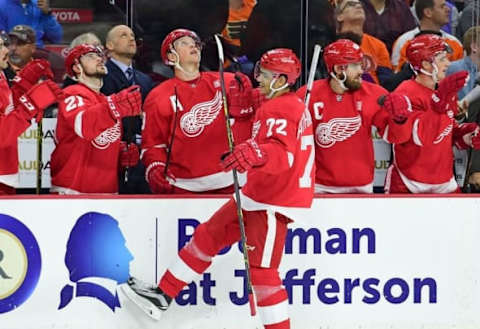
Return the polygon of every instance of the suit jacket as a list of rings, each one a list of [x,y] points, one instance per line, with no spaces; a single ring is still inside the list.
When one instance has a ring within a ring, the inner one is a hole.
[[[138,194],[149,193],[149,187],[144,178],[145,168],[141,162],[137,166],[128,169],[128,182],[124,182],[124,176],[119,177],[119,194]],[[103,79],[103,85],[100,91],[107,96],[118,92],[130,86],[129,82],[120,68],[110,59],[105,63],[109,73]],[[140,116],[132,118],[125,118],[122,120],[123,130],[122,140],[126,140],[136,142],[135,135],[140,135],[142,122]],[[144,101],[147,95],[153,87],[153,81],[149,76],[135,69],[133,75],[134,84],[140,85],[142,97]]]
[[[100,91],[107,96],[120,91],[130,86],[130,85],[125,75],[122,71],[114,62],[109,59],[106,63],[106,66],[108,70],[108,74],[103,78],[103,86]],[[153,82],[151,78],[147,75],[140,71],[134,69],[133,78],[134,76],[134,84],[139,85],[141,89],[142,99],[143,101],[147,95],[153,87]]]

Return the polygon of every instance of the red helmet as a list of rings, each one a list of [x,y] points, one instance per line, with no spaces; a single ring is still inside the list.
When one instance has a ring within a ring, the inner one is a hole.
[[[169,51],[173,48],[173,42],[182,37],[187,36],[188,36],[195,40],[196,43],[198,43],[200,48],[201,40],[196,33],[190,30],[186,29],[176,29],[172,31],[164,38],[164,39],[161,46],[161,56],[163,60],[166,65],[171,65],[171,62],[168,60],[167,55]]]
[[[101,48],[93,45],[87,44],[82,44],[75,47],[69,51],[66,57],[65,62],[66,74],[74,78],[75,74],[72,67],[78,60],[79,62],[80,57],[88,53],[92,53],[93,52],[98,54],[99,56],[104,57],[104,54]]]
[[[435,56],[443,52],[448,52],[449,48],[448,44],[444,40],[443,38],[435,34],[423,34],[418,36],[411,40],[407,47],[406,52],[406,56],[409,63],[411,64],[415,71],[419,71],[422,67],[422,61],[433,62]]]
[[[346,39],[340,39],[328,45],[324,50],[323,57],[329,73],[333,72],[334,65],[345,65],[349,64],[354,63],[364,62],[364,56],[361,50],[359,45],[350,40]]]
[[[266,69],[275,73],[282,74],[287,76],[287,83],[290,85],[294,84],[301,73],[301,64],[299,59],[291,49],[280,48],[270,50],[263,54],[260,59],[259,64],[262,68]]]

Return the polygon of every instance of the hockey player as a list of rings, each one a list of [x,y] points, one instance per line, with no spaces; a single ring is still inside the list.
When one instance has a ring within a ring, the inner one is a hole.
[[[15,194],[15,188],[18,184],[18,168],[19,168],[17,139],[31,124],[31,119],[35,118],[38,123],[43,116],[44,109],[61,99],[62,95],[61,89],[55,85],[50,79],[40,83],[37,83],[42,77],[53,78],[49,63],[43,60],[35,60],[26,65],[18,74],[15,78],[11,90],[3,72],[8,66],[8,37],[3,32],[0,36],[0,194]]]
[[[395,93],[409,95],[414,113],[411,118],[412,125],[407,125],[409,137],[408,141],[394,145],[394,161],[387,172],[385,187],[386,193],[445,193],[460,192],[453,174],[453,156],[452,145],[455,144],[460,149],[472,147],[480,149],[480,137],[476,123],[457,124],[454,117],[457,113],[457,92],[465,86],[469,74],[465,71],[460,71],[445,78],[446,71],[450,63],[447,54],[448,46],[441,37],[431,34],[423,34],[412,40],[407,49],[407,58],[416,75],[414,79],[405,81],[396,88]]]
[[[404,124],[409,114],[409,103],[406,97],[394,95],[388,95],[387,91],[378,85],[367,82],[362,82],[363,66],[364,57],[360,47],[352,41],[345,39],[341,39],[327,46],[324,51],[324,58],[330,77],[327,79],[315,81],[312,88],[309,107],[312,117],[315,134],[316,158],[316,170],[315,193],[373,193],[374,167],[374,156],[372,135],[372,126],[377,127],[381,136],[388,142],[395,141],[401,141],[402,136],[396,134],[396,128]],[[304,97],[306,90],[305,86],[296,91],[300,97]],[[383,100],[383,107],[379,103],[379,97],[387,95]]]
[[[259,312],[266,329],[290,329],[290,321],[287,313],[288,297],[278,273],[287,231],[287,224],[292,221],[290,211],[311,207],[313,195],[314,161],[314,144],[311,117],[304,104],[290,89],[300,74],[302,66],[295,54],[289,49],[275,49],[267,52],[261,57],[256,75],[262,91],[269,99],[256,111],[251,138],[235,147],[232,153],[225,157],[221,164],[226,172],[234,168],[241,172],[248,172],[246,185],[241,189],[241,196],[250,263],[250,273]],[[240,234],[235,201],[233,197],[213,215],[208,221],[198,226],[190,242],[180,250],[178,258],[162,277],[158,287],[149,287],[131,277],[129,284],[135,293],[130,297],[139,304],[148,302],[153,304],[161,310],[166,310],[174,297],[192,280],[199,277],[210,265],[213,257],[223,248],[232,244],[240,239]]]
[[[228,146],[223,112],[223,103],[218,72],[200,72],[201,44],[199,37],[192,31],[184,29],[176,29],[169,33],[163,41],[161,48],[162,59],[168,65],[172,66],[175,77],[162,83],[150,92],[144,104],[145,115],[142,136],[142,159],[146,168],[146,179],[153,193],[231,193],[233,181],[232,174],[223,172],[217,160]],[[230,113],[234,121],[232,126],[235,139],[237,143],[248,138],[251,131],[251,120],[253,115],[251,82],[247,76],[240,74],[225,73],[225,79]]]
[[[91,45],[83,44],[72,49],[67,56],[65,62],[67,74],[79,82],[64,89],[66,99],[60,103],[56,129],[56,136],[57,144],[51,158],[52,192],[63,194],[94,193],[118,193],[118,187],[117,177],[120,166],[134,165],[139,159],[138,149],[132,143],[128,147],[120,142],[122,128],[121,119],[126,116],[138,115],[141,111],[141,96],[138,86],[132,86],[108,97],[99,92],[102,85],[102,78],[106,73],[105,58],[100,48]]]

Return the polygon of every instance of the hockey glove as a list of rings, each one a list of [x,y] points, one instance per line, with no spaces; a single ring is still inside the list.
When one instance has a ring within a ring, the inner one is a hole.
[[[168,194],[173,192],[173,185],[172,185],[175,181],[175,177],[170,170],[167,170],[167,174],[164,173],[165,169],[165,164],[160,162],[153,162],[147,167],[145,175],[146,176],[146,180],[149,184],[151,191],[155,194]]]
[[[221,161],[221,165],[224,171],[229,171],[235,169],[240,173],[247,171],[254,167],[261,167],[266,163],[268,158],[266,152],[252,139],[250,139],[245,142],[240,144],[235,147],[232,153],[226,154]]]
[[[13,84],[12,89],[19,95],[20,95],[26,92],[34,86],[38,82],[40,78],[53,79],[54,76],[52,70],[51,72],[50,64],[47,60],[43,59],[35,59],[26,64],[24,68],[18,72],[16,76],[13,79]]]
[[[27,116],[27,120],[31,120],[34,117],[38,123],[42,119],[44,110],[51,105],[60,101],[64,99],[64,94],[62,90],[55,83],[50,80],[45,81],[36,85],[32,88],[25,94],[19,98],[19,105],[24,109]]]
[[[227,100],[229,107],[229,114],[234,118],[242,119],[243,118],[248,118],[254,113],[252,91],[252,85],[249,77],[241,73],[237,72],[235,75],[235,79],[232,79],[229,85],[227,96]]]
[[[128,167],[134,167],[138,162],[140,157],[139,156],[139,151],[138,147],[135,143],[131,143],[127,144],[127,142],[121,140],[120,145],[119,161],[121,169],[124,169]]]
[[[141,107],[142,105],[140,89],[138,85],[134,85],[108,97],[107,98],[109,105],[110,111],[114,119],[120,119],[124,117],[140,115],[141,111]]]
[[[441,114],[446,113],[450,111],[456,112],[457,96],[457,92],[463,88],[468,81],[469,75],[467,71],[460,71],[448,76],[441,80],[436,91],[432,95],[432,107],[436,112]]]
[[[412,112],[412,109],[410,101],[408,97],[404,95],[394,94],[391,93],[384,96],[381,96],[378,101],[389,115],[389,116],[395,123],[400,124],[405,123],[409,116]]]
[[[463,123],[453,130],[453,134],[452,136],[454,144],[458,149],[467,149],[471,147],[475,149],[480,149],[480,134],[478,134],[479,130],[480,130],[479,126],[475,123]]]

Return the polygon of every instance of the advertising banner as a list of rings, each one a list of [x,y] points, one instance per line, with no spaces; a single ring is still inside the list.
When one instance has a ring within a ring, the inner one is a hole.
[[[47,198],[26,200],[16,199],[0,200],[0,329],[44,329],[51,328],[80,329],[148,329],[152,328],[173,329],[246,329],[263,328],[259,316],[251,317],[244,287],[244,267],[238,243],[222,251],[205,273],[183,290],[158,322],[151,319],[126,297],[124,291],[127,280],[131,275],[154,285],[177,256],[178,250],[189,241],[196,226],[210,217],[227,199],[223,198],[107,199]],[[480,308],[480,263],[476,258],[480,245],[479,199],[464,197],[367,198],[343,198],[317,198],[309,211],[298,215],[287,234],[280,275],[290,297],[289,306],[292,328],[367,329],[476,329],[480,327],[478,312]]]

